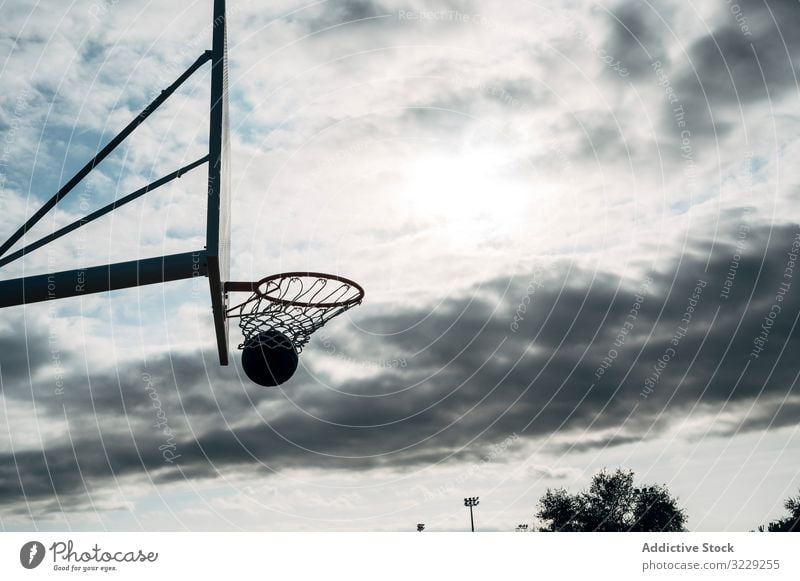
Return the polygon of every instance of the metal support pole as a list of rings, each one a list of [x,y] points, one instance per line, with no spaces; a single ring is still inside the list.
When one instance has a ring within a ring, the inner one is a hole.
[[[229,276],[229,193],[228,159],[225,160],[228,136],[227,105],[227,74],[226,63],[227,39],[226,0],[214,0],[213,10],[211,87],[210,94],[207,233],[206,238],[210,294],[212,298],[212,307],[220,364],[228,365],[228,326],[223,285]]]
[[[469,506],[470,510],[471,528],[471,532],[475,532],[474,524],[473,511],[473,506],[471,505]]]
[[[60,272],[0,281],[0,307],[5,307],[90,294],[126,288],[191,278],[197,276],[207,276],[207,262],[205,250],[191,252]]]

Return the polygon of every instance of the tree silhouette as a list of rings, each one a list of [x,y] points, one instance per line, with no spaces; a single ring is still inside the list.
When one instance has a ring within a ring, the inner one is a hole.
[[[563,488],[553,490],[548,489],[543,497],[539,501],[540,509],[536,514],[536,516],[550,523],[547,527],[539,528],[543,531],[556,531],[573,532],[581,530],[580,525],[579,516],[582,512],[582,508],[580,500],[577,496],[572,496]]]
[[[767,531],[772,532],[800,532],[800,494],[796,497],[790,497],[784,502],[784,506],[789,512],[789,516],[783,518],[769,523]]]
[[[671,497],[666,486],[654,485],[638,489],[634,511],[635,521],[629,530],[643,532],[657,531],[672,532],[684,531],[687,517],[684,511],[678,507],[677,500]]]
[[[687,517],[684,511],[678,507],[677,500],[671,497],[666,486],[654,485],[637,488],[634,484],[634,472],[617,469],[613,474],[603,470],[593,477],[589,490],[572,495],[562,488],[548,489],[539,502],[539,509],[536,516],[548,523],[539,530],[568,532],[585,531],[613,532],[631,531],[646,532],[663,532],[684,531]]]

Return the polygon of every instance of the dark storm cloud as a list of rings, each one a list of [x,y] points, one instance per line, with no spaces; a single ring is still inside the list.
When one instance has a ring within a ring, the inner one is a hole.
[[[471,0],[439,0],[433,3],[414,0],[399,2],[388,0],[329,0],[318,5],[314,5],[287,18],[288,21],[296,20],[312,33],[332,28],[341,33],[350,35],[360,32],[368,33],[370,42],[388,42],[386,35],[396,31],[408,30],[408,26],[438,26],[444,24],[458,24],[458,20],[451,20],[454,14],[471,15],[479,13],[478,4]]]
[[[741,7],[740,20],[730,11],[730,4],[720,4],[724,25],[689,44],[687,56],[672,63],[670,74],[675,80],[675,90],[687,114],[687,127],[697,136],[724,135],[730,127],[726,119],[729,115],[738,116],[739,107],[745,107],[753,103],[781,99],[785,93],[796,86],[795,63],[800,53],[800,39],[796,33],[800,20],[800,4],[792,1],[765,2],[758,0],[749,0],[735,4]],[[671,110],[666,116],[668,126],[675,126]]]
[[[747,405],[745,409],[740,409],[741,417],[727,425],[721,426],[719,430],[715,430],[716,434],[723,435],[728,437],[743,433],[788,427],[796,427],[800,418],[800,402],[795,397],[794,401],[781,398],[771,401],[766,401],[752,410]],[[791,397],[792,393],[797,391],[793,383],[784,386],[787,396]],[[771,390],[779,392],[779,388]]]
[[[148,465],[139,461],[134,449],[126,445],[124,437],[107,438],[104,445],[108,455],[104,454],[99,442],[86,439],[76,441],[74,449],[70,445],[58,444],[43,449],[3,454],[3,468],[0,472],[0,500],[5,503],[24,500],[35,501],[42,499],[59,501],[59,497],[72,500],[88,490],[89,483],[98,478],[107,479],[124,471],[124,467],[137,465],[144,468]],[[25,512],[25,507],[18,507],[17,512]]]
[[[61,367],[71,367],[74,358],[70,352],[59,349],[47,329],[37,322],[19,316],[19,312],[9,308],[4,318],[5,327],[0,333],[0,376],[2,383],[0,390],[4,397],[17,391],[31,393],[31,379],[48,366],[52,366],[56,370]]]
[[[305,353],[307,367],[284,392],[240,384],[230,369],[209,380],[190,356],[150,361],[150,371],[176,432],[176,462],[166,463],[159,450],[164,435],[150,426],[153,411],[142,389],[140,365],[119,369],[126,387],[65,402],[75,449],[61,439],[45,443],[45,450],[20,450],[0,455],[0,501],[22,511],[21,498],[52,504],[54,493],[67,498],[82,498],[87,481],[93,487],[112,487],[111,476],[149,477],[158,482],[211,477],[229,470],[282,470],[300,468],[360,470],[379,467],[396,469],[445,461],[470,461],[514,433],[520,442],[558,436],[549,451],[578,450],[626,444],[655,436],[685,420],[734,409],[752,408],[736,426],[726,420],[709,426],[712,434],[786,426],[800,421],[798,405],[778,405],[792,390],[800,365],[796,358],[800,283],[784,277],[798,226],[749,227],[740,213],[724,215],[725,233],[720,239],[688,239],[685,252],[634,281],[561,263],[526,277],[491,280],[462,295],[443,298],[438,305],[360,318],[360,328],[380,335],[361,335],[341,324],[332,335],[342,359],[367,372],[358,379],[335,382],[319,371],[333,360],[316,338]],[[750,355],[768,318],[770,331],[757,358]],[[81,413],[97,408],[96,426]],[[781,296],[780,283],[790,281],[788,292]],[[394,367],[385,361],[404,360],[404,367]],[[51,404],[54,422],[61,408]],[[45,393],[36,405],[47,406]]]
[[[800,26],[800,7],[796,0],[737,0],[736,4],[741,7],[741,13],[737,13],[736,9],[728,10],[725,18],[732,24],[740,25],[745,24],[750,25],[756,32],[775,31],[781,30],[787,43],[797,45],[800,41],[796,36],[788,33]]]
[[[241,390],[225,389],[223,397],[214,391],[236,384],[236,378],[223,373],[216,364],[203,365],[199,354],[180,353],[151,360],[147,365],[130,363],[120,368],[93,372],[88,376],[80,371],[81,365],[61,363],[70,372],[39,374],[39,369],[50,362],[51,349],[40,348],[49,344],[40,340],[30,343],[27,352],[31,358],[31,367],[27,362],[24,343],[20,346],[18,338],[0,336],[0,345],[9,345],[3,352],[3,360],[15,365],[8,367],[3,363],[4,398],[18,405],[34,406],[56,417],[66,411],[71,418],[90,419],[96,416],[135,419],[139,417],[150,420],[152,415],[153,398],[157,397],[165,409],[177,416],[185,408],[192,417],[215,414],[226,410],[233,412],[251,407],[251,402]],[[52,346],[62,359],[70,356],[69,344],[53,342]]]
[[[372,19],[377,16],[386,15],[389,11],[379,2],[371,0],[346,0],[342,1],[328,1],[308,11],[302,11],[298,16],[312,32],[322,30],[334,26],[346,24],[352,25],[358,21],[366,19]]]
[[[609,11],[611,26],[607,43],[607,53],[622,62],[633,80],[649,75],[650,64],[655,59],[665,59],[665,50],[664,40],[670,33],[663,19],[669,20],[669,14],[664,13],[664,9],[660,5],[657,12],[648,2],[629,2]]]

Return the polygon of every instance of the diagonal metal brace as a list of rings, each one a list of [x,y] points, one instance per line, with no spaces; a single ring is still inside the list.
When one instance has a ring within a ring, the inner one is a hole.
[[[179,87],[195,72],[204,64],[212,58],[212,51],[205,51],[178,79],[165,89],[135,118],[105,146],[52,197],[44,204],[11,236],[0,247],[0,256],[4,255],[12,246],[87,175],[148,117]]]
[[[93,221],[118,208],[165,184],[179,177],[185,173],[204,163],[209,159],[205,156],[125,196],[50,234],[0,259],[0,268],[39,248]]]

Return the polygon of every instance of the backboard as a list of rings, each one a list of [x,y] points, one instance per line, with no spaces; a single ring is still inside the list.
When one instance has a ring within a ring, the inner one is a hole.
[[[212,57],[208,179],[207,242],[207,263],[213,315],[220,365],[228,365],[228,321],[226,317],[227,296],[223,285],[230,279],[230,161],[229,150],[227,30],[225,0],[214,0],[214,10],[212,46]]]

